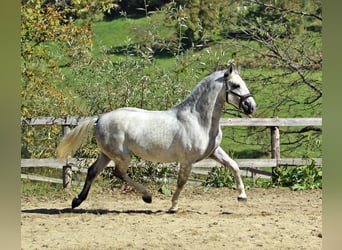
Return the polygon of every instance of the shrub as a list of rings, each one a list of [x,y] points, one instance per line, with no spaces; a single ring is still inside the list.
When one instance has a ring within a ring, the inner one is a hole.
[[[309,166],[293,167],[286,167],[276,168],[274,172],[275,176],[274,177],[275,182],[273,183],[276,185],[285,187],[289,187],[293,190],[297,190],[314,189],[322,188],[322,168],[318,168],[313,164]]]
[[[206,180],[201,184],[207,187],[233,187],[235,184],[234,178],[231,172],[228,168],[222,166],[220,167],[216,167],[212,168],[210,172],[209,172]]]

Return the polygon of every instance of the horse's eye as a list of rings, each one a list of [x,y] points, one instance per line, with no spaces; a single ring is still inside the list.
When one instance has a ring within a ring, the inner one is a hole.
[[[240,85],[235,83],[232,83],[231,87],[232,89],[236,89],[240,87]]]

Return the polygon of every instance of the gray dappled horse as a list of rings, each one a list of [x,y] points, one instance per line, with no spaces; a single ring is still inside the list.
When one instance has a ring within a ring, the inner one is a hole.
[[[234,65],[230,64],[229,69],[215,72],[204,78],[184,100],[178,105],[169,110],[163,111],[150,111],[134,108],[121,108],[84,121],[64,137],[57,149],[57,156],[64,160],[70,152],[74,152],[82,143],[89,136],[94,132],[100,152],[97,159],[88,170],[86,180],[82,191],[72,202],[72,208],[79,206],[87,197],[92,181],[106,166],[112,159],[115,164],[114,174],[131,185],[142,194],[142,199],[148,203],[152,203],[152,196],[143,185],[134,181],[128,176],[127,171],[131,158],[133,154],[146,160],[160,162],[180,162],[180,167],[176,190],[172,198],[172,205],[169,211],[174,213],[178,208],[178,200],[180,193],[188,179],[193,164],[206,158],[210,158],[231,169],[235,177],[237,188],[239,192],[238,200],[244,202],[247,198],[237,163],[228,156],[220,146],[222,135],[219,122],[223,106],[227,102],[243,110],[245,114],[252,114],[256,109],[256,103]]]

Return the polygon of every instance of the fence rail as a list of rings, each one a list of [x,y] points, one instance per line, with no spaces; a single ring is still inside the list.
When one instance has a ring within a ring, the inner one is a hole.
[[[265,127],[296,126],[322,126],[322,118],[220,118],[220,126],[261,126]],[[21,125],[51,125],[72,126],[76,126],[81,122],[92,117],[84,117],[68,116],[63,117],[39,117],[29,118],[21,117]]]
[[[260,170],[261,167],[269,167],[273,169],[280,166],[291,166],[314,165],[322,168],[322,158],[311,159],[295,158],[281,158],[280,153],[280,136],[279,127],[284,126],[322,126],[322,118],[221,118],[220,125],[229,127],[236,126],[258,126],[270,128],[271,138],[270,142],[271,148],[271,159],[235,159],[239,165],[241,169],[250,172],[253,177],[262,177],[271,178],[272,172]],[[60,179],[22,174],[20,178],[57,183],[63,183],[63,187],[68,187],[72,184],[83,184],[79,182],[72,181],[72,171],[81,172],[85,172],[88,170],[76,167],[77,160],[73,158],[64,163],[54,159],[21,159],[21,168],[34,167],[45,167],[63,169],[63,173],[62,180]],[[62,133],[67,133],[72,125],[74,126],[91,117],[76,117],[67,116],[63,117],[49,117],[21,118],[21,126],[36,126],[59,125],[62,129]],[[206,159],[195,164],[193,168],[193,173],[200,174],[208,174],[208,169],[218,165],[218,163],[212,160]],[[112,161],[109,166],[115,166]]]

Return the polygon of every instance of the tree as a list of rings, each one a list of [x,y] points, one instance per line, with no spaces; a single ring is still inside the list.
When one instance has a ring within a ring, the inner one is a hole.
[[[317,73],[321,72],[322,68],[321,33],[307,30],[307,27],[314,21],[321,23],[322,19],[319,15],[321,7],[319,2],[316,2],[317,5],[308,9],[314,12],[305,12],[305,7],[308,8],[302,1],[297,2],[291,2],[290,8],[286,5],[287,1],[276,1],[278,5],[267,4],[257,1],[247,1],[249,5],[247,13],[242,15],[240,22],[241,31],[245,33],[252,40],[257,42],[258,47],[248,46],[242,48],[248,50],[258,57],[263,59],[267,66],[276,69],[282,69],[282,75],[273,80],[268,76],[265,83],[272,83],[272,81],[282,79],[278,84],[280,88],[284,87],[284,90],[294,89],[302,87],[307,89],[308,96],[296,96],[295,92],[290,95],[282,95],[282,100],[278,100],[279,104],[284,106],[284,102],[288,104],[301,104],[308,109],[312,109],[312,115],[320,115],[321,110],[317,110],[317,105],[320,105],[322,94],[322,85],[321,78],[317,78]]]
[[[207,42],[207,33],[213,34],[218,31],[217,26],[218,26],[219,8],[222,4],[222,2],[218,0],[179,0],[169,4],[168,8],[170,9],[169,14],[172,20],[176,20],[175,26],[177,35],[180,42],[180,46],[182,50],[185,50],[194,47],[201,47],[206,46]]]
[[[78,101],[69,92],[57,86],[64,78],[63,68],[67,65],[70,67],[77,67],[91,63],[92,58],[91,52],[92,44],[92,31],[91,24],[85,20],[84,22],[78,22],[78,18],[86,10],[97,9],[102,12],[100,1],[79,1],[70,5],[65,1],[50,1],[28,0],[21,3],[21,68],[22,72],[21,76],[22,86],[21,94],[22,100],[21,112],[23,117],[50,116],[59,116],[63,114],[71,114],[76,113],[82,115],[82,110],[74,103]],[[60,129],[56,127],[44,128],[33,128],[23,127],[22,136],[22,154],[29,156],[35,157],[44,155],[49,156],[54,155],[56,144],[59,137]],[[42,148],[41,144],[48,145]],[[93,6],[97,3],[97,7]]]
[[[253,92],[270,97],[259,101],[259,116],[269,117],[276,116],[282,117],[290,113],[294,116],[303,115],[309,117],[322,117],[322,52],[321,29],[317,28],[322,26],[321,7],[321,1],[308,2],[302,1],[268,1],[248,0],[235,5],[238,10],[235,16],[236,23],[232,24],[238,32],[243,34],[243,39],[248,39],[251,43],[244,43],[239,39],[231,39],[232,44],[236,49],[235,59],[248,67],[254,67],[272,69],[273,73],[254,75],[246,79],[250,84],[256,83]],[[287,146],[289,154],[301,145],[307,148],[307,154],[302,157],[310,157],[312,151],[318,152],[321,145],[321,130],[309,127],[302,129],[283,130],[283,145]]]

